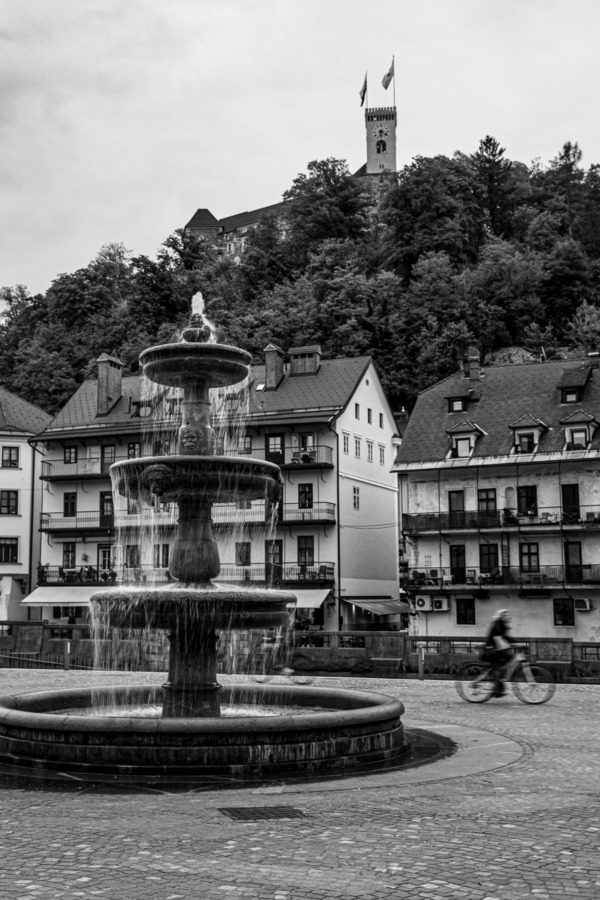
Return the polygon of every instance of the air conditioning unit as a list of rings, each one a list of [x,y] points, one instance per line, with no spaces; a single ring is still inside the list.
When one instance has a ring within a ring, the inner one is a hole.
[[[594,608],[590,599],[588,598],[575,598],[575,610],[579,612],[588,611],[592,611]]]
[[[432,611],[432,599],[430,595],[416,595],[414,601],[414,606],[417,611]]]
[[[432,611],[449,611],[449,598],[445,596],[441,597],[432,597]]]

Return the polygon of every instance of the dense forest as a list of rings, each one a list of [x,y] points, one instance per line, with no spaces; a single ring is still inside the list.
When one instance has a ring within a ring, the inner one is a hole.
[[[396,174],[371,184],[352,176],[343,160],[313,161],[284,194],[283,213],[264,217],[250,237],[240,263],[179,230],[166,239],[155,258],[135,255],[117,243],[103,247],[86,268],[57,277],[45,294],[31,296],[23,285],[0,289],[0,384],[52,413],[61,406],[86,376],[95,373],[95,360],[104,351],[121,358],[128,373],[137,371],[139,352],[151,343],[172,341],[187,316],[191,295],[201,289],[221,340],[236,343],[259,357],[270,340],[285,348],[319,342],[325,356],[373,354],[394,408],[411,407],[418,391],[457,369],[468,346],[477,345],[485,360],[531,360],[600,348],[600,164],[584,168],[578,144],[567,143],[549,164],[512,162],[495,139],[487,136],[472,155],[418,157]]]

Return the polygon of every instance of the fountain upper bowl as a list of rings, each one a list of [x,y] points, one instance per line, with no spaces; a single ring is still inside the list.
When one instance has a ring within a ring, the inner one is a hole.
[[[232,346],[219,344],[179,342],[152,347],[145,350],[140,354],[140,361],[145,375],[152,381],[159,384],[176,387],[202,382],[216,388],[237,384],[246,378],[252,358],[248,352]]]

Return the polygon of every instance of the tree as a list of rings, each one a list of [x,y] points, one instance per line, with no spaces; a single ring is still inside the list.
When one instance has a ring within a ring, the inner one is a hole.
[[[360,180],[351,175],[345,162],[332,158],[319,161],[313,161],[308,164],[308,175],[299,174],[290,189],[283,194],[288,231],[286,244],[293,268],[303,268],[307,263],[309,254],[315,251],[320,243],[327,239],[348,239],[360,242],[365,236],[368,229],[369,196]]]
[[[512,234],[511,216],[515,192],[513,181],[513,166],[511,162],[504,158],[505,148],[501,147],[496,139],[487,135],[480,143],[477,151],[470,156],[480,188],[480,194],[491,232],[498,236],[508,237]]]

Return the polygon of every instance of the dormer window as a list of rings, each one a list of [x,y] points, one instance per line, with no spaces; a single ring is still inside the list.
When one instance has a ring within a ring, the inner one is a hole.
[[[561,391],[561,403],[576,403],[580,402],[582,393],[580,388],[562,388]]]
[[[453,439],[452,456],[461,458],[470,456],[472,452],[474,444],[474,439],[470,436],[468,437],[456,437]]]
[[[573,428],[567,430],[567,439],[566,450],[583,450],[587,448],[589,441],[588,429],[584,427],[582,428]]]
[[[529,432],[525,433],[519,433],[515,435],[515,451],[521,453],[532,453],[535,451],[537,443],[536,436],[533,432]]]
[[[452,413],[453,412],[464,412],[467,407],[467,397],[458,397],[454,398],[448,398],[448,411]]]

